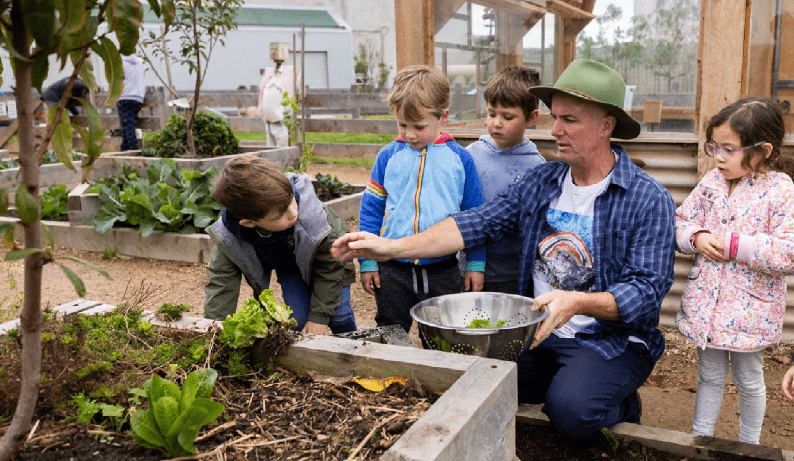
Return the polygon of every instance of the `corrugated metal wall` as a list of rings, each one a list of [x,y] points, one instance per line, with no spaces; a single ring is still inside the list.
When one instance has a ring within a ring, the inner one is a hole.
[[[678,207],[697,184],[697,139],[694,135],[686,133],[644,133],[639,139],[620,142],[628,153],[647,172],[669,190]],[[682,293],[693,258],[677,253],[675,263],[675,281],[663,302],[661,314],[661,325],[675,327],[675,315],[679,308]],[[790,278],[787,299],[787,309],[784,327],[784,341],[794,341],[794,279]],[[534,138],[530,131],[530,136],[546,159],[553,158],[555,143],[551,137],[542,135]],[[785,154],[792,155],[794,145],[788,143],[783,150]]]

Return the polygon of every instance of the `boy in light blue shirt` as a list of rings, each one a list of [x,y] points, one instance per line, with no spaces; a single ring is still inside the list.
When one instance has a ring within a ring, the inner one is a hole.
[[[536,145],[525,137],[525,130],[536,124],[538,117],[538,98],[529,92],[529,88],[540,84],[537,71],[520,66],[510,66],[497,73],[489,82],[484,94],[487,105],[487,127],[489,133],[467,147],[473,158],[481,184],[485,202],[496,197],[536,166],[546,161],[538,152]],[[484,291],[490,291],[519,294],[519,266],[521,243],[518,234],[513,234],[487,245],[487,261],[485,267]]]

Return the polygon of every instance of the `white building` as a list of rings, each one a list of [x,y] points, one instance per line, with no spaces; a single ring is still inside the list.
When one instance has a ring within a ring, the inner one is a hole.
[[[255,5],[247,4],[238,11],[238,28],[227,33],[224,46],[218,44],[213,51],[202,90],[232,90],[244,87],[258,86],[261,79],[261,70],[276,65],[269,57],[270,42],[285,42],[289,44],[291,55],[287,64],[292,65],[293,40],[294,36],[298,66],[301,61],[300,50],[303,45],[305,52],[305,80],[308,87],[314,89],[348,89],[355,83],[354,72],[354,32],[344,19],[330,7],[303,5]],[[178,53],[179,40],[177,36],[170,35],[171,58],[169,67],[173,86],[179,91],[191,91],[195,85],[195,75],[189,74],[187,66],[176,64],[174,58]],[[13,91],[14,79],[7,52],[0,49],[0,56],[3,60],[3,92]],[[72,68],[68,64],[61,72],[55,60],[51,59],[49,74],[43,85],[43,89],[54,82],[71,74]],[[140,38],[148,37],[150,31],[159,36],[161,26],[156,17],[146,9]],[[108,87],[104,72],[104,65],[98,57],[93,56],[97,86],[106,91]],[[158,74],[167,81],[166,63],[157,56],[154,60]],[[152,70],[147,68],[146,74],[147,86],[163,86]],[[300,33],[302,24],[305,25],[306,37],[302,45]]]

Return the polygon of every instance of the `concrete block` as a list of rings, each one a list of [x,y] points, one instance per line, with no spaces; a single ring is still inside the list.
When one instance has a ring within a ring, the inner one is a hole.
[[[9,321],[2,324],[0,324],[0,335],[7,335],[9,331],[19,328],[20,320],[18,319],[14,319],[16,320]]]

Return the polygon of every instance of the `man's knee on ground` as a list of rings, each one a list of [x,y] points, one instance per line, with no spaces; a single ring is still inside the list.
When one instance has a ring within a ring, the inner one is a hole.
[[[551,423],[558,432],[574,438],[584,438],[589,437],[598,432],[603,426],[604,414],[600,414],[584,399],[580,399],[575,396],[564,396],[561,398],[552,398],[549,394],[545,403],[544,411],[549,418]]]

